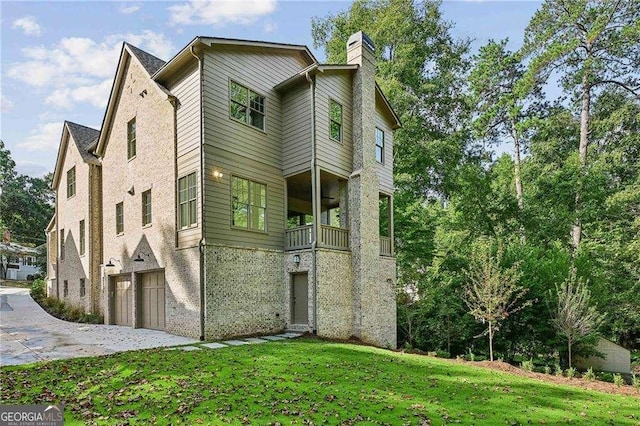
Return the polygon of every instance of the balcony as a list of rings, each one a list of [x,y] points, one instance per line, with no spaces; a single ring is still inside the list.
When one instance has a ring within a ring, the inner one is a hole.
[[[380,236],[380,255],[383,256],[393,256],[392,249],[392,242],[391,238],[387,237]]]
[[[349,230],[324,224],[320,226],[320,235],[318,247],[334,249],[335,250],[349,250]],[[298,250],[311,248],[313,241],[313,226],[307,225],[285,230],[285,250]]]
[[[308,225],[295,228],[287,229],[285,231],[285,250],[296,250],[310,248],[313,241],[313,225]]]

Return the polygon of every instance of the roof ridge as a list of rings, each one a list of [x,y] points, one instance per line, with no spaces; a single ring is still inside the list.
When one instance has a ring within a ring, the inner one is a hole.
[[[145,51],[138,47],[128,42],[124,41],[124,45],[128,47],[132,54],[138,59],[149,75],[152,75],[166,63],[165,61],[150,53]]]

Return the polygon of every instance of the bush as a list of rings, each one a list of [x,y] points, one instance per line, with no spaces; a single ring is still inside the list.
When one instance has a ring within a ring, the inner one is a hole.
[[[560,364],[555,364],[555,375],[558,376],[563,376],[563,370]]]
[[[613,381],[615,385],[619,387],[623,385],[624,383],[624,381],[621,375],[619,374],[614,374],[613,377]]]
[[[39,303],[41,307],[51,315],[57,318],[68,321],[73,322],[96,324],[100,324],[104,323],[104,318],[102,315],[94,313],[86,313],[82,307],[72,306],[66,305],[65,302],[54,297],[46,297],[39,300],[34,299]]]
[[[610,383],[613,383],[614,379],[613,375],[611,373],[603,372],[599,372],[596,376],[598,380]]]
[[[544,367],[544,372],[545,374],[549,374],[549,376],[552,372],[552,368],[550,366],[546,365]]]
[[[566,376],[571,379],[571,378],[575,377],[576,373],[576,369],[573,367],[566,369]]]
[[[632,376],[632,385],[639,393],[640,391],[640,377],[637,377],[635,373],[633,373]]]
[[[451,356],[449,352],[441,350],[437,350],[436,353],[437,357],[442,358],[451,358]]]
[[[595,380],[596,376],[594,372],[592,367],[591,366],[583,376],[583,378],[591,381]]]
[[[31,296],[36,302],[40,303],[40,301],[46,297],[46,283],[41,279],[37,279],[32,283],[30,291]]]
[[[533,372],[534,368],[534,365],[533,360],[526,360],[521,363],[521,369],[527,372]]]

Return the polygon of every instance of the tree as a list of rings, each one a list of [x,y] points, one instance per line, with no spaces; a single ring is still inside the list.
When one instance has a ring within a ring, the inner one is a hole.
[[[487,333],[489,338],[490,360],[493,361],[493,341],[494,333],[498,331],[500,323],[511,315],[532,304],[531,300],[522,300],[528,290],[524,287],[517,285],[520,277],[519,267],[517,263],[506,269],[502,268],[501,264],[503,253],[502,245],[498,244],[497,253],[493,257],[492,250],[493,241],[485,239],[481,239],[473,251],[470,268],[466,271],[468,283],[464,291],[463,299],[469,309],[469,313],[476,319],[488,324]]]
[[[569,369],[572,365],[572,349],[573,345],[593,332],[603,320],[603,316],[598,313],[595,307],[590,304],[591,293],[583,280],[576,278],[575,271],[572,271],[568,279],[560,286],[556,286],[557,306],[552,318],[552,323],[558,332],[567,339]]]
[[[581,205],[585,191],[583,177],[587,173],[592,101],[602,87],[614,85],[624,89],[640,99],[640,80],[638,72],[640,68],[640,2],[619,0],[547,0],[535,14],[525,32],[525,43],[524,50],[531,58],[527,79],[529,85],[548,80],[551,74],[558,72],[564,89],[572,94],[580,106],[579,177],[574,191],[575,195],[574,221],[571,234],[573,247],[577,251],[580,245],[583,233],[582,212]]]

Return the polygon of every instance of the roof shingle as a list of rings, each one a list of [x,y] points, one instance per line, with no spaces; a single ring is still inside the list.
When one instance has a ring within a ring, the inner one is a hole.
[[[131,51],[141,63],[150,76],[152,75],[160,68],[165,65],[165,61],[162,60],[126,42],[125,43]]]
[[[68,121],[64,122],[69,130],[70,134],[75,142],[78,149],[84,161],[88,163],[94,163],[97,161],[97,157],[91,152],[100,133],[98,130],[81,125]]]

